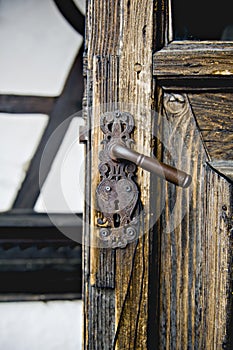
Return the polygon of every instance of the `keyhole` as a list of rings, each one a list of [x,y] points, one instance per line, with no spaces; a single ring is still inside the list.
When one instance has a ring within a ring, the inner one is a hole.
[[[120,226],[120,215],[116,213],[113,215],[114,225],[115,229],[116,228]]]
[[[120,215],[116,213],[113,215],[114,225],[114,227],[119,227],[120,225]],[[119,210],[119,200],[115,200],[114,205],[115,203],[115,210]]]

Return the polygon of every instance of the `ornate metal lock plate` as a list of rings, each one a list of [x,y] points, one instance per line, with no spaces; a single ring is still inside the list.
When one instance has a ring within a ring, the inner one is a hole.
[[[138,187],[134,180],[135,179],[136,165],[155,174],[161,178],[181,187],[186,188],[191,184],[192,177],[183,171],[170,166],[159,161],[155,158],[146,156],[135,151],[130,148],[133,141],[130,135],[134,128],[134,120],[132,115],[127,112],[114,111],[105,113],[101,117],[101,129],[104,133],[103,148],[99,155],[100,161],[99,170],[101,177],[101,181],[96,190],[97,204],[102,216],[98,221],[99,225],[105,226],[99,230],[99,238],[105,245],[113,248],[120,247],[124,247],[138,237],[139,227],[139,208],[141,204],[138,199],[139,195]]]
[[[126,112],[115,111],[113,112],[107,112],[100,117],[101,129],[104,133],[103,148],[99,154],[100,163],[99,168],[101,179],[96,191],[97,207],[102,216],[97,220],[100,227],[98,234],[99,238],[103,246],[114,248],[123,248],[129,243],[133,241],[138,237],[139,213],[139,204],[138,206],[139,191],[137,185],[134,180],[137,167],[134,163],[124,160],[118,161],[111,158],[109,154],[109,150],[113,144],[120,143],[130,149],[131,142],[135,142],[131,139],[130,135],[134,128],[134,118],[130,113]]]

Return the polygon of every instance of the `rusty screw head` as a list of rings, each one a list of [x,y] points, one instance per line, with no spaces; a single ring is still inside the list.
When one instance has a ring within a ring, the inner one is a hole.
[[[131,229],[129,230],[127,231],[129,232],[127,232],[129,236],[133,236],[134,235],[134,231]]]
[[[136,234],[136,232],[134,228],[132,227],[128,227],[126,230],[127,236],[131,238],[135,238],[134,237]]]
[[[108,230],[104,228],[102,230],[101,228],[99,235],[100,233],[101,238],[103,238],[103,239],[108,237],[110,234],[109,230]]]

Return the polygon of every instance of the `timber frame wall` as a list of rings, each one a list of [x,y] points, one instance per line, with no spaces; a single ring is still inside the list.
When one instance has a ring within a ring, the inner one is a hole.
[[[111,1],[87,0],[87,8],[84,59],[85,92],[83,104],[88,133],[86,148],[86,200],[84,220],[83,257],[84,339],[83,350],[136,349],[221,349],[226,346],[228,321],[227,313],[231,305],[230,294],[231,286],[230,273],[232,198],[232,186],[229,179],[215,171],[209,164],[209,155],[203,142],[192,107],[190,92],[224,90],[227,78],[229,88],[232,83],[229,77],[222,76],[220,89],[216,84],[216,79],[212,79],[211,72],[193,71],[191,65],[187,73],[174,69],[175,74],[162,74],[162,65],[170,51],[161,56],[159,52],[171,42],[170,2],[165,0]],[[149,173],[138,169],[137,178],[141,193],[141,199],[145,213],[141,238],[123,249],[101,249],[95,247],[97,211],[95,205],[95,189],[99,182],[98,165],[99,146],[103,137],[99,127],[100,114],[119,108],[134,114],[136,126],[134,134],[136,150],[151,156],[155,153],[160,160],[172,163],[171,155],[164,146],[163,142],[174,151],[172,155],[177,161],[176,166],[193,174],[192,186],[186,190],[176,188],[172,185],[154,179]],[[163,199],[166,205],[152,230],[151,221],[155,211],[161,209]],[[159,141],[153,137],[153,130],[159,130],[161,137]],[[164,126],[167,122],[171,127],[169,132]],[[155,108],[159,114],[151,113]]]

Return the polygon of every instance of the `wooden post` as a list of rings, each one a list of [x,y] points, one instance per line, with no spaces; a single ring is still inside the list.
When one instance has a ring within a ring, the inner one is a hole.
[[[125,249],[106,249],[95,247],[97,211],[95,205],[95,191],[100,179],[98,172],[98,157],[103,136],[100,127],[100,113],[117,109],[127,111],[133,114],[135,121],[135,130],[134,134],[135,150],[151,155],[153,150],[152,139],[153,121],[151,111],[153,104],[152,74],[153,0],[127,1],[88,0],[87,4],[85,60],[86,91],[84,101],[84,111],[90,136],[87,144],[86,173],[87,182],[86,187],[85,225],[83,254],[84,268],[84,349],[147,349],[148,301],[149,247],[150,197],[150,174],[138,169],[137,180],[140,190],[144,214],[143,223],[144,229],[141,228],[140,239],[130,244]]]

